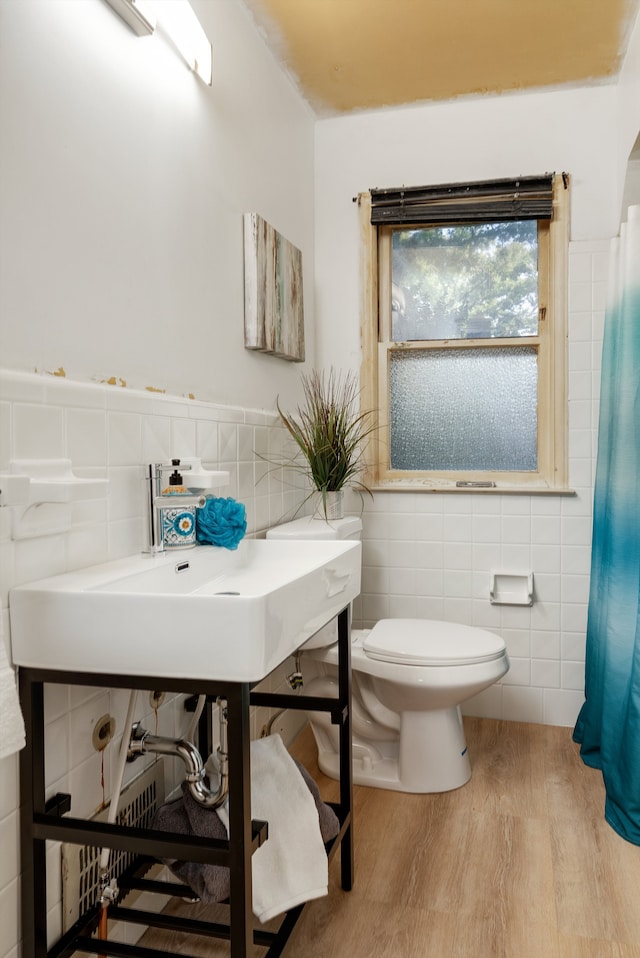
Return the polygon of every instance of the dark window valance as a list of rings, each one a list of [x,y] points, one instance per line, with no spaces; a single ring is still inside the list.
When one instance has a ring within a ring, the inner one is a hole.
[[[553,173],[540,176],[530,176],[513,179],[442,185],[430,187],[406,187],[386,189],[371,189],[371,223],[394,225],[409,223],[419,225],[442,223],[492,222],[509,220],[552,219]]]

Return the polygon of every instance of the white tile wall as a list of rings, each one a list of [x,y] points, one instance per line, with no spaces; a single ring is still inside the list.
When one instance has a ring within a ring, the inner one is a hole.
[[[219,494],[237,497],[247,506],[248,535],[261,535],[269,526],[292,517],[303,496],[299,483],[259,458],[282,448],[281,430],[274,415],[258,410],[225,407],[104,385],[73,383],[62,378],[0,371],[0,469],[4,471],[15,458],[70,458],[77,475],[109,478],[107,499],[75,504],[69,533],[13,542],[9,509],[0,509],[1,620],[8,636],[8,592],[13,585],[140,551],[143,546],[144,463],[168,458],[198,456],[208,468],[229,470],[231,484]],[[78,816],[91,815],[110,795],[110,783],[128,704],[129,691],[47,685],[45,689],[46,797],[58,791],[71,792],[73,811]],[[13,958],[18,952],[18,759],[13,755],[0,762],[0,958]],[[152,731],[169,735],[183,734],[188,723],[181,696],[169,696],[156,716],[144,691],[139,696],[136,716]],[[61,928],[60,846],[51,842],[47,851],[49,941],[58,939]],[[103,753],[94,752],[91,739],[96,721],[106,713],[116,717],[117,737]],[[168,793],[181,780],[183,770],[179,760],[166,761],[166,785]],[[264,708],[252,713],[252,734],[257,736],[270,715]],[[152,755],[126,767],[125,783],[138,774]],[[286,666],[268,680],[269,688],[281,689]]]

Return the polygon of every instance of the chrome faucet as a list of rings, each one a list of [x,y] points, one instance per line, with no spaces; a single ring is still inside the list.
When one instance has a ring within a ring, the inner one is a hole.
[[[180,506],[202,508],[206,502],[206,497],[201,495],[179,495],[178,500],[176,496],[168,494],[163,495],[163,476],[165,472],[179,468],[183,471],[188,471],[192,468],[190,464],[180,465],[180,459],[174,459],[169,462],[161,462],[148,465],[148,472],[146,479],[149,485],[147,490],[149,539],[148,548],[144,551],[154,554],[161,553],[165,551],[163,533],[162,512],[166,509],[175,509],[178,502]]]

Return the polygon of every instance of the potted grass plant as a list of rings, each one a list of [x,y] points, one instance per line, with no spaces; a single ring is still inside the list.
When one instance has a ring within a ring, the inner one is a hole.
[[[277,407],[281,420],[297,448],[297,455],[286,465],[306,475],[316,495],[315,515],[328,519],[343,517],[343,490],[348,486],[372,494],[364,481],[363,445],[366,438],[378,427],[371,411],[361,411],[359,407],[359,386],[356,378],[351,372],[342,377],[332,370],[327,374],[315,370],[301,376],[305,403],[298,407],[295,415],[283,411],[278,402]]]

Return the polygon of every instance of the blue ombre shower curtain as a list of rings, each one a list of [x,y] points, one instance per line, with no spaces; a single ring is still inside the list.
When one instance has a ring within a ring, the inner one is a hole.
[[[630,207],[627,221],[612,246],[608,300],[604,334],[597,466],[595,485],[591,576],[587,631],[585,689],[586,699],[577,721],[573,738],[580,743],[583,762],[602,771],[606,792],[605,819],[625,839],[640,846],[640,206]]]

